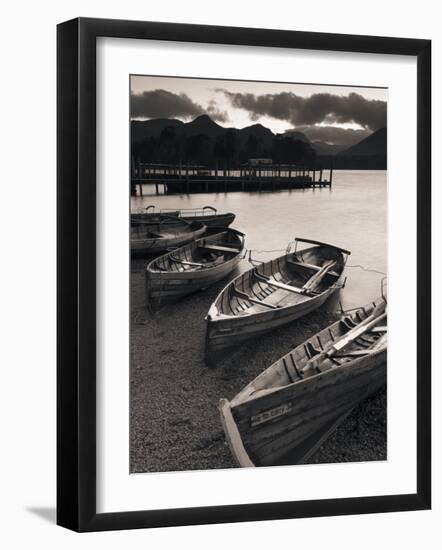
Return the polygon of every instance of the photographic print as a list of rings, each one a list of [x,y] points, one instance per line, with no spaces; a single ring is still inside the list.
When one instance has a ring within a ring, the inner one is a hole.
[[[387,89],[307,83],[260,82],[140,75],[130,75],[130,246],[131,250],[130,405],[130,473],[387,460],[386,417],[387,325]]]

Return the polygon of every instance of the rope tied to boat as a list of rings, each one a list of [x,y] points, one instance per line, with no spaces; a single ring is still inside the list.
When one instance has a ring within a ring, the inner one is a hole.
[[[283,252],[286,250],[284,249],[274,249],[270,250],[256,249],[250,249],[244,248],[244,252],[243,259],[247,260],[250,264],[254,266],[256,263],[260,264],[264,261],[256,259],[253,259],[252,254],[253,253],[272,253]]]
[[[387,273],[377,270],[371,268],[367,268],[364,266],[360,264],[356,264],[352,265],[346,264],[346,268],[359,268],[364,271],[367,272],[376,273],[385,276],[387,276]]]
[[[252,258],[252,253],[270,253],[285,252],[287,249],[273,249],[269,250],[261,249],[252,249],[244,248],[244,253],[243,258],[250,262],[254,266],[253,262],[264,263],[260,260],[256,260]],[[356,264],[350,265],[347,263],[345,267],[348,268],[358,268],[366,272],[379,274],[385,277],[388,274],[382,271],[366,267],[361,264]]]

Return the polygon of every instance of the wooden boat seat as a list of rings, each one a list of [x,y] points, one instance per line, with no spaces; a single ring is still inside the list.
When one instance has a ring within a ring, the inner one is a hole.
[[[236,248],[217,245],[209,245],[203,244],[205,245],[199,245],[199,248],[206,250],[218,252],[226,252],[236,254],[240,252],[240,250]]]
[[[205,267],[205,264],[194,262],[185,261],[175,257],[172,255],[170,255],[170,259],[174,262],[184,265],[186,265],[196,267]]]
[[[278,309],[280,306],[267,303],[253,298],[246,293],[242,291],[240,291],[234,284],[233,288],[235,293],[241,298],[255,304],[273,309]]]
[[[310,295],[315,295],[319,293],[313,291],[309,291],[298,287],[296,287],[280,282],[257,271],[255,272],[256,277],[266,283],[275,287],[295,293],[299,294]]]
[[[320,271],[322,268],[321,266],[317,266],[317,265],[304,262],[299,262],[295,260],[287,258],[287,263],[291,264],[295,266],[302,266],[316,271]],[[334,271],[330,271],[327,273],[333,276],[338,277],[340,277],[338,273]]]
[[[197,267],[201,269],[206,268],[214,267],[220,263],[219,258],[211,262],[202,263],[198,262],[191,262],[186,260],[182,260],[170,254],[170,258],[173,262],[192,267]]]

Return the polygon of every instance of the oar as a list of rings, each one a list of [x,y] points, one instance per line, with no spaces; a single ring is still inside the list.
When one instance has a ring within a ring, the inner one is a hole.
[[[316,273],[303,285],[302,289],[306,292],[313,292],[317,287],[326,274],[336,265],[336,261],[330,261],[325,263],[321,269]]]
[[[387,335],[384,333],[371,347],[358,350],[350,350],[346,352],[344,351],[340,354],[335,354],[334,356],[335,358],[340,357],[338,358],[347,357],[357,357],[366,356],[374,353],[381,350],[386,347],[387,343]],[[324,370],[323,363],[321,366],[321,370]]]
[[[331,348],[327,353],[328,356],[331,357],[337,352],[341,350],[349,344],[369,330],[375,325],[382,319],[386,317],[387,313],[386,312],[378,317],[373,319],[369,323],[359,325],[353,329],[347,334],[332,346]]]
[[[338,341],[331,346],[326,350],[311,359],[302,370],[303,374],[308,370],[317,368],[324,361],[331,358],[339,351],[351,343],[363,334],[368,331],[386,317],[387,313],[385,310],[387,303],[383,302],[378,305],[370,316],[359,324]]]

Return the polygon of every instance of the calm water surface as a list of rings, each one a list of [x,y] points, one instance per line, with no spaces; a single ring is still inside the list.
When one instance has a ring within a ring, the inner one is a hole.
[[[335,171],[333,175],[333,189],[321,189],[291,190],[276,192],[240,192],[163,196],[147,195],[130,199],[132,211],[140,210],[153,203],[157,211],[163,208],[198,208],[208,205],[214,206],[220,212],[234,212],[237,216],[232,226],[246,233],[246,247],[253,250],[253,259],[267,260],[282,254],[288,244],[296,236],[323,241],[340,246],[351,251],[346,272],[348,278],[345,289],[341,293],[341,300],[344,307],[349,308],[365,304],[380,294],[382,275],[351,266],[361,265],[366,269],[387,272],[387,171]],[[251,265],[244,261],[241,269],[247,269]],[[150,186],[145,186],[145,192],[150,193]]]

